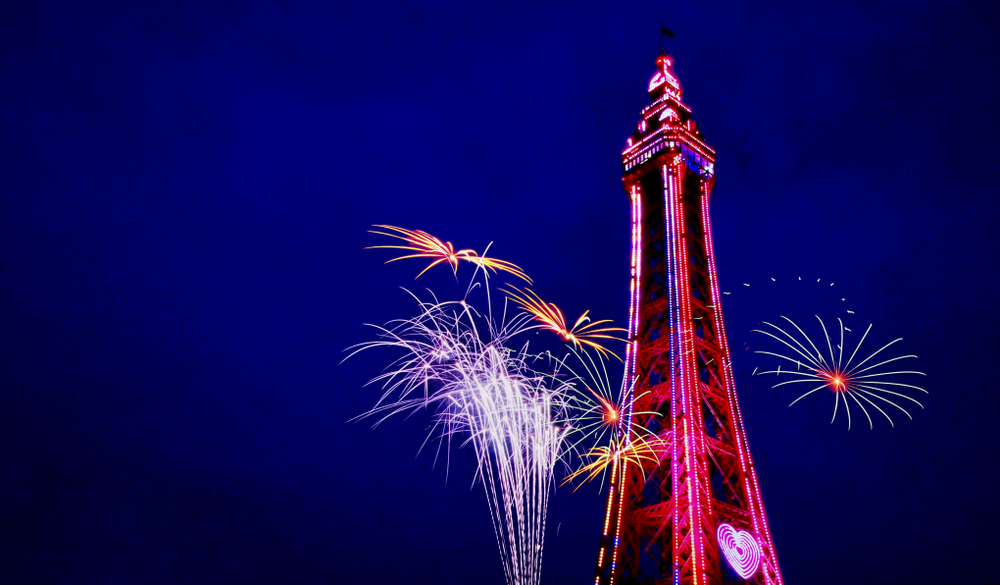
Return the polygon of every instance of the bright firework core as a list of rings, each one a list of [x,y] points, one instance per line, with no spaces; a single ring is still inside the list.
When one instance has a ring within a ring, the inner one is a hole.
[[[607,426],[617,425],[619,413],[617,407],[607,398],[591,390],[591,394],[596,398],[603,408],[603,424]]]
[[[818,373],[827,380],[827,384],[832,392],[845,392],[847,389],[847,384],[851,381],[838,371],[830,371],[820,370]]]

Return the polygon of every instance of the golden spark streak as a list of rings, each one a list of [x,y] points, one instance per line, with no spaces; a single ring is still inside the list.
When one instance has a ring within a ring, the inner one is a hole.
[[[568,328],[564,314],[555,304],[545,302],[535,293],[529,289],[523,291],[510,285],[510,290],[500,289],[512,301],[523,310],[531,314],[542,324],[541,328],[552,331],[579,349],[583,345],[591,347],[606,359],[609,354],[622,361],[618,356],[594,340],[603,339],[626,341],[608,333],[627,331],[625,329],[614,327],[598,327],[603,324],[613,322],[609,320],[590,321],[587,310],[577,319],[572,328]]]
[[[448,263],[452,268],[457,275],[459,261],[467,261],[494,272],[502,271],[510,273],[530,283],[531,279],[515,264],[502,260],[479,255],[475,250],[469,249],[456,250],[451,242],[445,242],[421,230],[413,230],[387,225],[374,225],[373,227],[389,231],[368,230],[372,233],[402,240],[408,245],[392,245],[370,246],[365,249],[395,249],[413,252],[390,260],[385,263],[412,258],[426,258],[434,260],[415,277],[418,278],[431,268],[442,263]]]

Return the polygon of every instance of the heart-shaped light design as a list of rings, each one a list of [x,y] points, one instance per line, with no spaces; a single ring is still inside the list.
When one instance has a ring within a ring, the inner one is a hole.
[[[722,524],[717,527],[717,538],[720,548],[728,563],[742,579],[748,579],[758,570],[762,554],[759,545],[749,532],[737,529],[728,524]]]

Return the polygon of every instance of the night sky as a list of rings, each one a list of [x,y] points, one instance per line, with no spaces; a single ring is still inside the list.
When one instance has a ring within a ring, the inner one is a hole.
[[[165,7],[87,8],[31,2],[0,6],[0,572],[5,583],[503,583],[503,576],[482,488],[472,484],[472,453],[456,448],[448,474],[429,449],[417,454],[430,419],[424,412],[371,429],[370,422],[347,422],[374,405],[379,390],[365,386],[396,354],[374,351],[341,363],[348,346],[373,339],[371,324],[414,315],[416,305],[400,287],[453,299],[462,294],[471,271],[435,270],[415,281],[421,262],[382,264],[392,256],[367,229],[381,223],[416,228],[516,263],[535,278],[535,290],[574,317],[584,311],[625,324],[628,299],[629,204],[621,185],[621,151],[647,99],[662,22],[678,34],[666,42],[695,119],[718,158],[711,216],[738,393],[781,568],[787,584],[946,583],[966,578],[997,579],[998,389],[997,156],[1000,49],[997,8],[940,2],[766,3],[288,3],[284,4],[177,2]],[[774,364],[751,352],[767,344],[751,328],[786,315],[816,330],[814,314],[857,331],[873,323],[871,339],[915,355],[930,394],[909,420],[829,424],[833,400],[821,394],[786,408],[795,395],[751,371]],[[551,504],[542,582],[582,585],[592,578],[604,514],[597,484],[557,490]]]

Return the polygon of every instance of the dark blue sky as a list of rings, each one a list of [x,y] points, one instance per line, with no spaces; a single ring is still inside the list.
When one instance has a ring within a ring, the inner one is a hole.
[[[340,364],[344,348],[373,336],[363,325],[411,315],[414,305],[398,287],[430,287],[445,298],[462,292],[446,270],[412,281],[419,264],[382,265],[388,254],[361,249],[380,242],[365,230],[374,222],[423,229],[464,247],[490,250],[533,274],[538,292],[574,316],[585,310],[624,324],[627,311],[628,202],[621,186],[620,152],[646,101],[661,19],[678,34],[668,45],[694,116],[718,156],[713,227],[738,391],[782,570],[791,583],[936,583],[995,577],[998,386],[997,230],[998,14],[988,3],[628,3],[289,3],[278,7],[177,2],[165,7],[100,8],[22,3],[0,7],[0,568],[9,583],[308,583],[317,582],[502,583],[502,575],[483,493],[471,483],[470,453],[458,451],[448,483],[429,452],[415,457],[428,420],[420,415],[375,429],[346,421],[372,406],[378,392],[361,386],[388,361],[375,353]],[[743,347],[761,344],[748,331],[761,320],[844,316],[847,303],[856,328],[872,323],[875,342],[903,337],[902,352],[917,354],[931,394],[910,420],[868,428],[831,424],[828,397],[785,408],[792,395],[749,373],[762,362]],[[559,490],[552,501],[543,582],[584,584],[594,573],[603,499],[590,485],[577,492]]]

